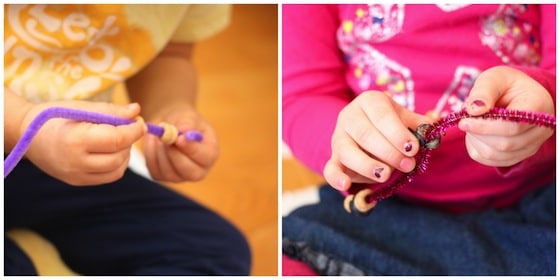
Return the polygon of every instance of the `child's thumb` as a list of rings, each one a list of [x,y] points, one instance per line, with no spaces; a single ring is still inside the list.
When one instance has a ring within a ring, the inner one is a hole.
[[[109,103],[99,103],[96,109],[90,108],[97,112],[116,116],[128,119],[132,119],[139,115],[140,111],[140,105],[137,103],[133,103],[126,105],[120,105]]]
[[[505,91],[504,85],[506,84],[506,77],[502,77],[501,72],[494,68],[483,72],[479,76],[476,80],[468,96],[463,105],[469,115],[475,116],[479,116],[487,112],[494,107]]]

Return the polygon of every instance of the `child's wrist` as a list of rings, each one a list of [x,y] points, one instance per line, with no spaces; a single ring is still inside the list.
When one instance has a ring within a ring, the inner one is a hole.
[[[17,104],[17,108],[12,108],[13,112],[10,112],[9,117],[5,119],[5,127],[4,131],[5,135],[4,147],[5,153],[9,153],[19,140],[23,134],[30,122],[33,118],[32,114],[32,110],[35,105],[23,99]]]

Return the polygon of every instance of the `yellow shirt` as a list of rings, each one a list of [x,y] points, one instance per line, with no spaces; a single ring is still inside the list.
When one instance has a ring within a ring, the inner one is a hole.
[[[82,4],[26,5],[6,4],[4,8],[4,85],[33,103],[56,100],[81,99],[111,101],[110,92],[114,85],[133,75],[151,61],[169,41],[192,42],[202,40],[218,32],[228,24],[231,9],[230,5],[161,5],[115,4],[86,5]]]

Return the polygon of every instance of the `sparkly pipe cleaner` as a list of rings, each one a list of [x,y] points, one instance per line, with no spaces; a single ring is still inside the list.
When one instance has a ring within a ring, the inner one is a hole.
[[[383,185],[375,185],[370,188],[365,188],[359,191],[355,194],[357,195],[346,193],[345,207],[348,212],[361,216],[369,213],[378,201],[391,196],[403,186],[408,183],[412,182],[415,176],[426,171],[431,150],[439,146],[440,137],[445,135],[447,129],[457,125],[461,119],[470,118],[500,120],[531,124],[552,129],[556,128],[556,120],[554,115],[524,111],[514,110],[510,110],[503,108],[492,108],[490,111],[480,116],[472,116],[467,113],[465,109],[461,111],[453,113],[429,125],[421,125],[414,133],[421,143],[420,149],[417,155],[419,159],[415,168],[410,173],[401,173],[391,178],[391,180]],[[363,201],[354,201],[357,199]]]
[[[63,118],[77,121],[88,122],[98,124],[108,124],[116,126],[131,124],[136,121],[115,116],[69,108],[57,107],[52,107],[46,109],[37,115],[25,131],[21,138],[4,161],[4,177],[5,179],[25,154],[33,138],[44,124],[49,120],[55,118]],[[163,139],[166,132],[176,134],[173,132],[177,131],[177,135],[171,135],[171,144],[175,141],[176,137],[181,135],[172,125],[163,123],[159,126],[150,123],[146,123],[148,133],[155,135]],[[202,134],[199,131],[191,130],[184,133],[183,135],[187,140],[199,142],[203,140]]]

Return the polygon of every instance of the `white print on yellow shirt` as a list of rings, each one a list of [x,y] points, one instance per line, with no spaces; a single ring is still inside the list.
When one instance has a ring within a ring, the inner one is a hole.
[[[135,42],[126,41],[121,31],[124,21],[122,14],[118,13],[118,5],[94,5],[102,11],[97,13],[84,13],[84,9],[74,9],[69,5],[7,5],[5,12],[5,70],[5,85],[34,103],[57,99],[86,99],[122,80],[133,72],[133,62],[131,57],[115,48],[115,44],[123,45],[123,41],[130,48],[136,46]],[[90,5],[84,5],[87,10]]]

